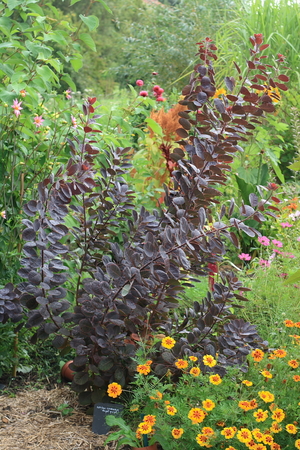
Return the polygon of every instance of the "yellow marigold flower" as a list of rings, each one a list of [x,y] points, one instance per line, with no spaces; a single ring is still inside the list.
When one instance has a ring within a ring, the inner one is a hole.
[[[269,371],[265,370],[264,370],[260,372],[262,373],[261,374],[266,378],[267,378],[271,379],[273,376]]]
[[[294,326],[298,328],[300,328],[300,322],[296,322],[295,324],[294,322]]]
[[[224,88],[220,88],[218,89],[217,89],[213,97],[213,98],[217,98],[222,95],[226,95],[226,90]]]
[[[285,414],[283,410],[279,408],[277,408],[273,410],[272,419],[276,421],[277,422],[282,422],[284,420],[285,416]]]
[[[175,363],[175,366],[180,369],[184,369],[188,367],[188,362],[182,359],[178,359]]]
[[[215,434],[213,429],[210,427],[203,427],[201,431],[202,434],[209,436],[214,436],[214,434]]]
[[[286,320],[283,322],[286,327],[294,327],[294,322],[290,320]]]
[[[141,434],[149,434],[152,430],[152,428],[150,424],[145,422],[141,422],[138,426],[138,432]]]
[[[257,428],[252,431],[252,434],[254,438],[257,442],[262,442],[264,434],[260,431],[261,430]]]
[[[214,374],[209,377],[209,380],[211,384],[218,385],[222,383],[222,379],[218,374]]]
[[[161,392],[157,391],[156,392],[156,396],[150,396],[150,399],[155,400],[161,400],[163,396],[163,394]]]
[[[251,440],[252,438],[252,434],[250,430],[246,428],[240,428],[242,429],[238,431],[236,436],[239,441],[243,443],[245,443]]]
[[[169,405],[166,409],[167,409],[167,414],[170,415],[174,416],[177,412],[177,410],[174,406]]]
[[[279,423],[275,421],[276,422],[272,422],[272,424],[270,428],[270,430],[271,432],[276,434],[277,433],[281,432],[282,430],[282,429],[279,424]]]
[[[273,352],[276,357],[278,358],[282,358],[286,356],[287,354],[288,353],[284,350],[282,349],[278,349]]]
[[[226,426],[225,425],[225,422],[223,421],[220,421],[216,422],[216,425],[222,427]]]
[[[264,422],[268,417],[268,411],[264,411],[261,409],[259,409],[253,413],[253,415],[256,419],[257,422]]]
[[[173,338],[169,337],[166,337],[162,339],[161,345],[165,348],[169,349],[173,348],[176,342]]]
[[[294,368],[294,369],[299,367],[299,365],[298,361],[294,359],[295,360],[290,360],[288,361],[288,365],[293,368]]]
[[[297,439],[295,442],[295,447],[298,449],[300,449],[300,439]]]
[[[230,446],[225,449],[226,450],[237,450],[235,447],[231,446]]]
[[[273,442],[270,447],[271,450],[281,450],[281,446],[275,442]]]
[[[156,416],[154,415],[145,415],[143,419],[144,422],[150,424],[152,426],[154,426],[156,422]]]
[[[253,399],[249,402],[251,409],[254,409],[258,407],[258,405],[256,399]]]
[[[172,431],[172,436],[176,439],[182,438],[181,437],[184,432],[183,428],[179,428],[179,429],[174,428]]]
[[[267,450],[267,447],[264,445],[260,443],[258,445],[257,443],[255,450]]]
[[[295,375],[294,374],[293,379],[295,382],[299,382],[300,380],[300,375]]]
[[[264,434],[263,437],[263,443],[269,445],[271,445],[272,444],[274,439],[273,438],[270,434]]]
[[[253,439],[251,440],[246,443],[245,442],[245,446],[251,450],[256,450],[257,443],[256,445],[256,443]]]
[[[200,375],[201,371],[199,367],[193,367],[190,371],[189,373],[195,377],[198,377]]]
[[[255,362],[260,362],[264,357],[264,353],[263,351],[259,349],[256,349],[251,352],[251,355]]]
[[[242,409],[246,411],[251,410],[251,407],[249,401],[239,401],[238,406]]]
[[[202,404],[203,408],[207,411],[210,411],[214,409],[216,405],[215,404],[212,400],[208,399],[207,399],[203,401],[202,400]]]
[[[151,370],[150,366],[145,364],[140,364],[142,365],[138,365],[136,370],[137,370],[138,373],[145,375],[149,374]]]
[[[197,357],[193,356],[189,356],[189,359],[194,362],[195,362],[199,359]]]
[[[192,422],[193,424],[202,423],[207,413],[202,410],[203,409],[197,408],[193,408],[189,411],[188,416],[188,417]]]
[[[209,436],[203,434],[199,434],[196,436],[196,440],[199,445],[203,447],[208,447],[209,441]]]
[[[250,386],[254,385],[252,384],[254,383],[248,380],[243,380],[242,383],[249,387]]]
[[[258,394],[262,400],[266,403],[270,403],[274,401],[275,398],[273,394],[268,391],[259,391]]]
[[[213,356],[211,355],[204,355],[203,358],[203,364],[209,367],[214,367],[217,363],[217,362]]]
[[[225,427],[221,432],[221,436],[222,434],[225,438],[226,439],[230,439],[234,437],[236,433],[236,429],[235,431],[233,427]]]
[[[135,405],[137,404],[133,405],[130,407],[130,411],[133,412],[140,410],[139,409],[139,405]]]
[[[139,429],[137,429],[136,432],[136,438],[138,439],[142,439],[142,435]]]
[[[116,398],[121,395],[122,391],[122,388],[120,384],[114,382],[110,384],[109,383],[107,390],[108,396],[114,398]]]
[[[285,426],[287,432],[291,434],[296,434],[298,430],[296,426],[293,424],[287,424],[286,427]]]

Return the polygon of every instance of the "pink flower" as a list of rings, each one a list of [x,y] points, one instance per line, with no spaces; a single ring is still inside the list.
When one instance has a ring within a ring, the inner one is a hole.
[[[300,242],[300,237],[299,238],[298,236],[297,241]]]
[[[143,86],[144,84],[143,80],[138,79],[137,81],[136,79],[136,85],[139,86]]]
[[[0,215],[2,218],[6,219],[6,211],[5,210],[1,212]]]
[[[270,262],[266,260],[260,259],[259,261],[259,265],[263,267],[270,267]]]
[[[282,242],[275,239],[273,240],[272,241],[273,245],[274,245],[280,248],[284,246],[283,245]]]
[[[44,120],[42,117],[42,116],[43,115],[34,117],[34,120],[33,121],[37,128],[41,126],[43,124]]]
[[[238,255],[239,259],[247,261],[250,261],[251,260],[251,256],[249,254],[241,253],[242,254]]]
[[[66,99],[70,99],[73,97],[70,95],[72,91],[71,90],[70,88],[65,91]]]
[[[163,102],[167,99],[161,96],[158,96],[156,99],[156,101],[157,101]]]
[[[260,242],[263,245],[268,246],[270,244],[270,240],[265,236],[260,236],[262,237],[258,237],[259,244]]]
[[[146,97],[148,97],[148,92],[146,91],[140,91],[139,96]]]
[[[275,253],[282,254],[284,253],[282,252],[281,251],[277,249],[273,249],[274,254]]]
[[[71,119],[73,128],[77,128],[77,123],[76,118],[72,115],[71,114]]]
[[[13,105],[11,106],[14,110],[14,115],[15,113],[16,117],[19,117],[20,113],[20,112],[23,108],[21,107],[22,101],[18,102],[18,101],[16,98],[13,102]]]
[[[284,222],[279,224],[284,228],[288,227],[292,227],[293,225],[287,222]]]
[[[152,72],[152,75],[156,76],[157,74],[158,76],[158,72]]]
[[[281,273],[278,275],[280,278],[284,278],[284,279],[288,277],[288,274],[286,273]]]

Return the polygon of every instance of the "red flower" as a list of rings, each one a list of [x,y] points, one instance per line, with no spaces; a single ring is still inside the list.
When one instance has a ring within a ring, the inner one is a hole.
[[[138,79],[137,81],[136,79],[136,85],[139,86],[143,86],[144,84],[143,80]]]
[[[140,91],[139,96],[146,97],[148,97],[148,92],[146,91]]]

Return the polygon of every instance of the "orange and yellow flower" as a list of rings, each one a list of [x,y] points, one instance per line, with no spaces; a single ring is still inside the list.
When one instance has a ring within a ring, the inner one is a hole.
[[[293,327],[295,326],[293,321],[292,321],[288,319],[283,322],[286,327]]]
[[[200,375],[201,371],[199,367],[193,367],[190,371],[189,373],[195,377],[198,377]]]
[[[248,380],[244,380],[243,379],[242,384],[244,384],[249,387],[253,385],[253,382],[252,382]]]
[[[150,366],[145,364],[140,364],[142,365],[138,365],[136,370],[137,370],[138,373],[145,375],[149,374],[151,370]]]
[[[294,381],[296,382],[300,382],[300,375],[294,375],[293,378]]]
[[[138,426],[138,427],[137,431],[141,434],[143,435],[144,434],[149,434],[152,430],[152,428],[150,424],[145,422],[141,422]]]
[[[236,430],[232,427],[225,427],[221,432],[221,436],[222,434],[225,438],[226,439],[230,439],[234,437],[236,433]]]
[[[213,356],[211,355],[204,355],[203,358],[203,364],[209,367],[214,367],[217,363],[217,362]]]
[[[287,432],[291,434],[296,434],[298,430],[296,426],[293,424],[287,424],[286,427],[285,426]]]
[[[296,449],[300,449],[300,439],[298,439],[295,441],[295,445]]]
[[[273,438],[270,434],[264,434],[263,437],[263,443],[269,445],[271,445],[272,444],[274,439]]]
[[[175,363],[175,366],[180,369],[184,369],[188,367],[188,362],[182,359],[178,359]]]
[[[215,434],[213,429],[210,427],[203,427],[201,431],[202,434],[209,436],[214,436],[214,434]]]
[[[203,434],[199,434],[196,436],[196,440],[199,445],[200,446],[204,447],[208,447],[209,441],[209,436]]]
[[[286,356],[287,354],[288,353],[284,350],[282,349],[278,349],[273,352],[276,357],[278,358],[282,358]]]
[[[236,436],[237,438],[240,442],[245,443],[251,440],[252,440],[252,434],[250,430],[246,428],[240,428],[242,429],[238,431]]]
[[[266,370],[262,370],[264,371],[261,371],[261,374],[266,378],[271,379],[273,377],[272,373]]]
[[[113,382],[108,385],[107,392],[109,397],[116,398],[121,395],[122,391],[122,388],[120,384]]]
[[[155,400],[161,400],[163,396],[163,394],[161,392],[157,391],[156,390],[156,395],[154,396],[150,396],[150,399]]]
[[[150,424],[152,428],[155,425],[156,421],[156,416],[154,415],[145,415],[143,419],[144,422]]]
[[[222,379],[218,374],[214,374],[209,377],[209,380],[211,384],[218,385],[222,383]]]
[[[216,405],[215,404],[212,400],[208,399],[207,399],[203,401],[202,400],[202,404],[203,408],[207,411],[210,411],[214,409]]]
[[[177,413],[177,409],[173,406],[169,405],[166,407],[167,413],[167,414],[173,416]]]
[[[255,428],[257,429],[252,430],[252,434],[254,438],[257,442],[262,442],[264,434],[263,436],[263,433],[259,430],[261,429]]]
[[[283,410],[279,408],[277,408],[273,410],[272,419],[276,421],[277,422],[282,422],[284,420],[285,416],[285,414]]]
[[[258,394],[261,399],[266,403],[270,403],[274,401],[275,398],[273,394],[268,391],[259,391]]]
[[[268,417],[268,411],[264,411],[261,409],[259,409],[253,413],[253,415],[256,419],[257,422],[264,422]]]
[[[169,337],[164,337],[166,338],[163,338],[161,343],[162,347],[169,349],[173,348],[176,342],[173,338]]]
[[[289,366],[293,368],[294,368],[294,369],[299,367],[299,364],[297,360],[293,359],[294,360],[289,360],[288,363]]]
[[[194,362],[195,362],[199,359],[197,357],[193,356],[189,356],[189,359]]]
[[[275,434],[276,434],[282,431],[282,429],[279,424],[279,423],[275,421],[276,422],[272,422],[272,424],[270,428],[270,431]]]
[[[188,416],[188,417],[192,422],[193,424],[202,423],[205,418],[207,413],[202,410],[203,409],[197,408],[193,408],[189,411]]]
[[[264,357],[264,353],[263,351],[259,349],[256,349],[251,352],[251,355],[255,362],[260,362]]]
[[[173,427],[172,434],[172,435],[174,439],[178,439],[181,438],[181,437],[184,432],[183,428],[178,428],[180,429],[174,428]]]

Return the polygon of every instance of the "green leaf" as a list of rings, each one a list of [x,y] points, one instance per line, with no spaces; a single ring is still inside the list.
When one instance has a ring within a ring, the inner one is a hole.
[[[102,5],[108,12],[112,14],[112,12],[110,8],[108,6],[104,1],[105,0],[94,0],[97,1],[102,4]]]
[[[288,167],[289,169],[297,171],[298,170],[300,170],[300,161],[296,161],[296,162],[292,164],[289,166]]]
[[[92,31],[96,29],[99,25],[99,19],[95,16],[94,15],[88,16],[86,17],[81,14],[79,16],[82,21],[86,24],[90,31]]]
[[[12,77],[14,73],[14,71],[10,66],[6,64],[1,64],[0,62],[0,71],[1,71],[7,75],[8,77]]]
[[[276,175],[279,179],[282,182],[280,183],[284,183],[285,182],[284,175],[283,175],[279,166],[276,162],[273,161],[273,159],[270,159],[272,167]]]
[[[70,5],[71,6],[75,4],[81,0],[71,0]]]
[[[16,93],[6,91],[5,89],[1,90],[0,91],[0,99],[4,102],[8,104],[11,104],[16,97],[17,97]]]
[[[49,59],[47,62],[58,72],[60,73],[63,66],[58,59]]]
[[[95,52],[96,52],[96,48],[95,43],[91,36],[87,33],[83,33],[79,35],[80,40],[81,40],[90,48]]]
[[[43,79],[43,80],[47,81],[52,80],[56,80],[58,83],[58,79],[56,75],[48,66],[44,65],[43,66],[37,67],[36,71]]]
[[[300,269],[295,272],[295,273],[285,280],[284,285],[288,284],[293,283],[300,280]]]
[[[68,86],[74,91],[76,91],[76,86],[69,74],[65,74],[62,76],[62,80],[65,81]]]
[[[7,0],[7,7],[11,10],[15,9],[16,7],[17,6],[18,6],[24,3],[24,0]]]
[[[78,71],[83,65],[82,59],[80,58],[72,58],[70,61],[73,68],[77,73]]]
[[[145,121],[152,130],[155,133],[162,137],[163,135],[163,131],[161,127],[156,121],[151,118],[146,118]]]

